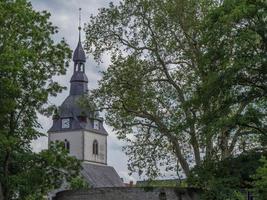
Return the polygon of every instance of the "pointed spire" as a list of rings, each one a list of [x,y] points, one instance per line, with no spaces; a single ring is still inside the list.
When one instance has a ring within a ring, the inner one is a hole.
[[[74,67],[74,71],[70,81],[71,82],[70,95],[80,95],[85,94],[88,90],[88,85],[87,87],[88,79],[85,73],[85,66],[86,58],[85,53],[82,46],[81,39],[81,7],[79,10],[79,24],[78,28],[79,34],[79,38],[78,43],[73,55]]]
[[[76,48],[73,55],[73,60],[75,64],[79,63],[83,63],[86,62],[86,58],[85,53],[82,46],[81,41],[81,8],[79,8],[79,24],[78,28],[79,34],[79,40]]]

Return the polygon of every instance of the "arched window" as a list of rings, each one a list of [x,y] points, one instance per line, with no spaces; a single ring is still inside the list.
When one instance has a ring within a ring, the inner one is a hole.
[[[83,63],[80,63],[79,70],[79,71],[84,72],[85,70],[84,71],[85,67]]]
[[[98,144],[97,140],[94,140],[93,145],[93,153],[94,155],[98,155]]]
[[[66,138],[64,141],[64,146],[68,153],[69,151],[70,153],[70,144],[68,140]]]

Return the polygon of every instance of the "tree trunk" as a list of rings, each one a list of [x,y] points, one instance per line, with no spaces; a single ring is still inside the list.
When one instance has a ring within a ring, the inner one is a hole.
[[[2,190],[3,198],[4,200],[8,200],[9,194],[9,190],[7,184],[8,182],[7,181],[9,177],[9,171],[8,167],[9,168],[10,152],[8,149],[7,151],[4,162],[4,167],[3,165],[4,171],[4,184],[1,189]]]
[[[8,146],[6,149],[5,155],[3,163],[3,183],[1,183],[1,193],[3,197],[3,200],[8,200],[10,195],[10,191],[8,183],[9,177],[10,176],[9,171],[10,163],[12,148],[11,146]],[[10,113],[9,124],[9,132],[7,136],[8,139],[14,133],[16,125],[15,122],[15,111],[14,111]]]
[[[190,170],[189,165],[187,161],[182,154],[180,145],[179,145],[178,141],[174,140],[170,141],[173,143],[174,149],[175,154],[179,162],[180,163],[183,170],[187,178],[189,176]]]
[[[2,184],[0,182],[0,200],[4,200],[2,189]]]

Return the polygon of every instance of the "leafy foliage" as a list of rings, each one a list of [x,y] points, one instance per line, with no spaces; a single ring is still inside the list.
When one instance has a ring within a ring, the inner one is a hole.
[[[51,191],[59,188],[64,184],[73,182],[79,175],[79,171],[81,168],[80,162],[74,157],[69,157],[67,151],[62,144],[58,143],[59,144],[51,144],[49,150],[44,150],[39,153],[34,153],[30,151],[26,152],[19,152],[14,154],[13,157],[12,167],[10,169],[9,183],[8,184],[10,188],[10,193],[12,194],[11,199],[42,199]]]
[[[267,161],[266,157],[262,157],[260,160],[260,161],[262,164],[256,171],[255,175],[253,177],[254,181],[253,186],[254,186],[253,191],[255,195],[256,197],[257,195],[257,199],[264,200],[266,199],[267,195]]]
[[[86,189],[90,188],[90,186],[84,179],[80,174],[79,176],[72,178],[70,181],[69,187],[74,190],[81,189]]]
[[[222,157],[229,153],[228,151],[236,150],[238,152],[253,148],[257,142],[261,141],[263,146],[264,137],[266,137],[266,95],[267,89],[266,74],[266,35],[262,33],[266,31],[266,15],[267,5],[265,1],[257,1],[238,0],[234,1],[224,1],[222,5],[211,12],[203,22],[204,32],[202,40],[204,47],[202,59],[203,63],[201,69],[204,75],[203,81],[198,87],[198,91],[195,96],[197,99],[197,106],[202,106],[205,112],[202,118],[202,122],[205,126],[205,132],[212,136],[222,129],[223,131],[218,139],[221,143],[222,153]],[[227,147],[228,139],[232,137],[232,144]],[[239,149],[234,145],[237,140],[239,140]]]
[[[217,161],[205,161],[202,165],[198,166],[191,170],[191,173],[187,180],[188,184],[198,188],[202,188],[204,192],[203,191],[202,198],[205,199],[216,199],[220,200],[227,199],[237,199],[237,195],[242,196],[242,189],[248,190],[253,187],[253,180],[250,176],[254,175],[257,169],[261,164],[259,160],[263,153],[253,152],[248,152],[240,155],[236,157],[231,157],[219,162]]]
[[[104,8],[100,10],[97,16],[92,16],[91,20],[86,29],[86,49],[93,54],[96,60],[101,60],[101,55],[108,52],[111,56],[111,64],[100,82],[100,89],[93,92],[98,107],[107,110],[106,115],[107,122],[113,127],[119,138],[128,141],[128,146],[124,149],[130,157],[129,162],[129,170],[152,177],[158,176],[160,168],[164,167],[168,170],[182,170],[188,176],[190,172],[190,167],[201,164],[203,160],[212,161],[219,161],[251,149],[264,149],[261,138],[266,132],[266,36],[265,32],[266,8],[266,3],[260,0],[256,1],[244,0],[225,1],[155,0],[124,0],[117,7],[111,3],[109,8]]]
[[[64,179],[68,181],[79,172],[79,162],[73,158],[67,156],[67,153],[59,146],[52,146],[50,150],[46,150],[39,153],[33,153],[31,147],[31,142],[43,134],[36,130],[41,127],[37,120],[37,112],[46,113],[51,109],[47,109],[47,100],[49,96],[54,96],[65,88],[52,80],[53,76],[64,74],[66,70],[65,66],[72,53],[64,40],[56,43],[52,40],[52,36],[57,33],[57,28],[53,26],[49,19],[50,14],[45,11],[39,12],[33,10],[31,4],[25,0],[0,0],[0,93],[0,159],[0,181],[3,194],[4,200],[19,199],[42,199],[47,194],[48,190],[59,187]]]
[[[194,126],[196,119],[193,112],[186,104],[195,89],[194,85],[196,80],[193,68],[192,56],[199,52],[190,51],[193,44],[191,39],[199,36],[197,12],[206,9],[206,5],[202,1],[198,3],[191,1],[124,1],[118,7],[111,4],[109,9],[101,9],[99,15],[92,18],[87,30],[87,49],[94,54],[95,58],[99,59],[102,53],[108,51],[112,56],[112,63],[100,83],[101,88],[95,92],[99,107],[107,108],[107,122],[113,126],[119,137],[129,142],[126,152],[130,157],[129,170],[154,177],[158,175],[158,169],[162,166],[171,165],[175,166],[178,160],[185,173],[189,174],[189,161],[194,153],[193,162],[200,162],[200,145],[198,141],[198,134]]]

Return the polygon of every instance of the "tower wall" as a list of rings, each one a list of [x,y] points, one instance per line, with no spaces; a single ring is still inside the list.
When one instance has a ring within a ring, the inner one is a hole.
[[[93,133],[94,132],[85,131],[84,134],[84,160],[98,163],[107,164],[107,137],[104,135]],[[93,152],[93,142],[96,140],[98,143],[98,155],[94,155]]]
[[[77,159],[82,160],[83,160],[83,144],[84,146],[83,137],[83,132],[81,131],[65,131],[67,132],[63,132],[49,133],[49,142],[54,141],[52,142],[58,141],[60,141],[64,142],[65,140],[69,141],[70,145],[70,150],[69,152],[71,156],[75,156]]]

